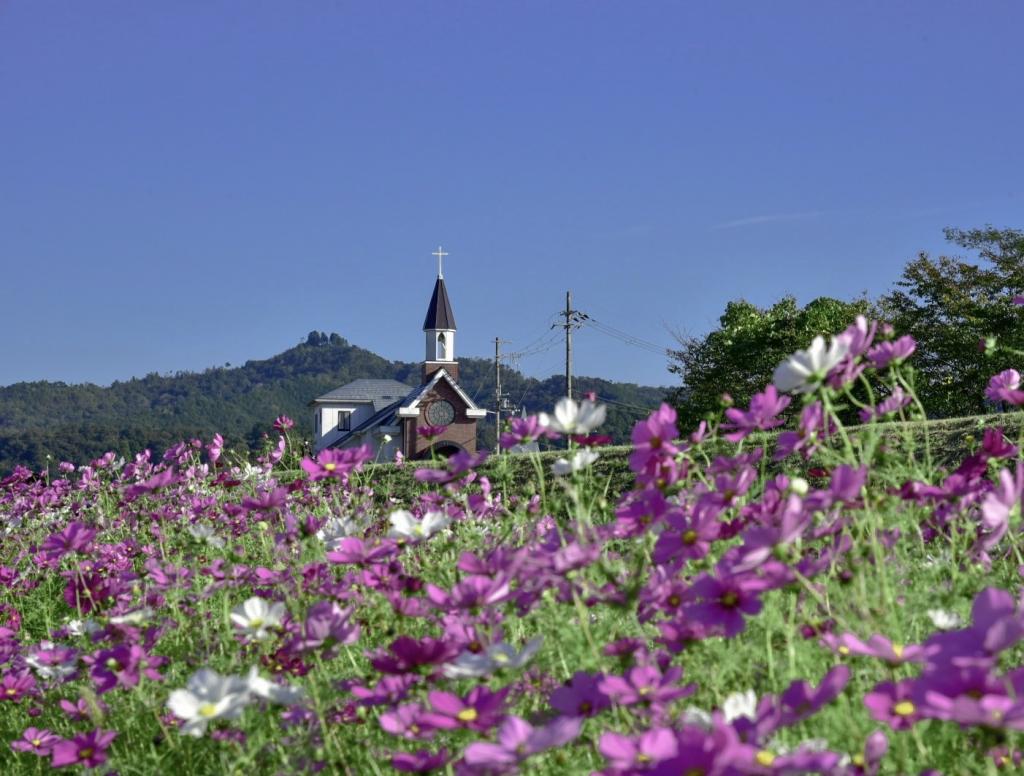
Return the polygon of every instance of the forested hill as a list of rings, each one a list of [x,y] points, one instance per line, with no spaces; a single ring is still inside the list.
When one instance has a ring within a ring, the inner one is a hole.
[[[351,344],[337,334],[311,333],[304,343],[266,360],[250,361],[239,367],[210,368],[200,373],[151,374],[143,378],[116,382],[108,387],[46,382],[19,383],[0,389],[0,477],[17,463],[40,469],[49,454],[53,461],[68,460],[79,464],[110,450],[126,455],[147,448],[160,452],[177,441],[194,437],[208,439],[219,431],[230,446],[257,446],[277,416],[285,413],[296,421],[295,431],[308,437],[310,422],[309,400],[359,377],[396,379],[415,386],[419,381],[420,363],[391,361]],[[663,399],[667,389],[612,382],[580,376],[573,385],[576,392],[593,391],[609,402],[609,418],[604,431],[619,441],[625,441],[634,422]],[[530,412],[550,409],[563,393],[564,379],[559,375],[540,381],[503,368],[503,389],[513,402],[521,403]],[[460,357],[460,383],[481,407],[493,407],[494,361]],[[493,425],[483,423],[481,443],[493,447]]]

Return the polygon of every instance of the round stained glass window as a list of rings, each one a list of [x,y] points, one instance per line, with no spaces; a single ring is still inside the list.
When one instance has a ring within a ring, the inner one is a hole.
[[[451,403],[444,400],[439,400],[432,403],[427,409],[426,414],[426,418],[429,424],[437,426],[446,426],[451,424],[455,418],[455,410]]]

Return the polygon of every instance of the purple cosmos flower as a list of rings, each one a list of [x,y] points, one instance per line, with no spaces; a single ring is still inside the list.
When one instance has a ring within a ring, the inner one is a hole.
[[[655,523],[661,520],[668,510],[668,505],[664,496],[660,491],[652,489],[645,489],[625,497],[616,512],[617,521],[615,525],[615,534],[619,537],[639,536],[645,532]]]
[[[424,717],[433,727],[441,729],[452,729],[461,728],[484,732],[498,725],[504,717],[504,708],[505,700],[511,688],[507,687],[495,693],[485,687],[479,686],[472,689],[464,699],[451,693],[439,691],[433,691],[428,694],[428,700],[434,711],[426,713]]]
[[[734,408],[727,409],[725,414],[728,422],[722,424],[722,429],[734,429],[731,433],[725,434],[724,438],[731,442],[739,442],[755,430],[768,430],[780,425],[785,421],[777,416],[792,402],[789,396],[779,396],[775,385],[768,385],[763,392],[755,394],[751,400],[749,408],[745,411]]]
[[[734,729],[720,721],[713,721],[709,729],[692,725],[684,725],[677,733],[677,754],[659,763],[649,771],[654,776],[677,776],[685,774],[757,773],[766,771],[749,768],[739,769],[734,765],[753,763],[757,750],[741,743]]]
[[[401,772],[427,773],[444,768],[450,757],[447,749],[442,749],[433,755],[427,750],[420,750],[414,753],[395,753],[391,760],[392,767]]]
[[[0,680],[0,701],[18,702],[22,698],[35,690],[36,682],[28,668],[16,672],[10,671],[4,674]]]
[[[359,624],[350,622],[353,608],[342,609],[334,601],[319,601],[308,610],[303,629],[304,637],[293,643],[293,648],[301,652],[316,649],[325,649],[323,657],[328,660],[336,654],[337,646],[351,644],[358,640],[360,632]]]
[[[776,445],[775,460],[781,460],[798,451],[807,459],[816,452],[822,441],[828,438],[835,430],[834,423],[830,420],[826,420],[822,403],[817,400],[802,409],[796,431],[784,431],[780,433]]]
[[[672,458],[679,453],[679,449],[674,443],[679,434],[676,423],[677,417],[675,409],[663,402],[660,407],[645,420],[639,422],[634,426],[631,436],[633,447],[629,460],[629,466],[635,472],[645,471],[653,460]]]
[[[862,641],[855,635],[851,633],[846,633],[840,636],[829,633],[822,636],[822,642],[835,652],[844,655],[859,655],[877,658],[883,660],[891,665],[898,665],[908,662],[924,662],[925,649],[919,645],[907,645],[895,644],[883,635],[875,634],[870,637],[866,643]]]
[[[916,346],[914,339],[909,335],[905,335],[894,341],[885,341],[878,344],[868,350],[866,356],[877,369],[883,369],[891,363],[900,363],[914,353]]]
[[[131,501],[142,495],[152,493],[162,488],[166,488],[182,480],[175,472],[173,468],[167,467],[143,482],[128,487],[125,491],[125,496],[127,500]]]
[[[379,650],[369,655],[371,664],[378,672],[390,674],[401,674],[414,672],[423,666],[437,665],[448,661],[459,653],[461,647],[452,643],[428,637],[419,640],[403,635],[394,640],[387,650]]]
[[[424,708],[418,703],[402,704],[391,711],[380,715],[379,720],[382,729],[390,734],[413,740],[429,740],[433,738],[436,728],[426,719]]]
[[[273,424],[273,428],[282,434],[293,428],[295,424],[293,420],[286,415],[280,415],[275,420]]]
[[[592,674],[585,672],[576,672],[566,684],[553,692],[549,701],[552,708],[566,716],[590,717],[599,713],[610,706],[611,701],[605,693],[601,691],[600,684],[605,678],[603,674]]]
[[[140,645],[120,644],[111,649],[99,650],[94,654],[83,658],[85,663],[91,666],[90,675],[96,686],[98,693],[103,694],[119,686],[128,688],[136,687],[142,674],[152,681],[159,681],[164,678],[156,669],[168,660],[163,657],[149,655]]]
[[[718,578],[705,573],[700,575],[687,592],[686,597],[688,602],[684,610],[689,618],[697,620],[711,628],[720,629],[726,637],[733,637],[745,629],[744,614],[751,615],[759,613],[762,607],[758,594],[766,589],[768,585],[766,581],[751,574],[742,574]]]
[[[47,729],[38,729],[34,727],[29,727],[24,732],[22,738],[11,743],[11,748],[19,752],[36,754],[38,756],[48,756],[56,744],[64,740]]]
[[[671,667],[663,674],[655,665],[635,666],[624,676],[607,676],[598,682],[598,689],[618,705],[625,706],[639,703],[660,705],[690,695],[698,688],[693,684],[681,687],[677,684],[684,670],[677,666]]]
[[[1021,375],[1014,369],[1009,369],[992,376],[985,391],[985,397],[994,402],[1004,402],[1015,405],[1024,404],[1024,391],[1019,390],[1021,382]]]
[[[581,728],[581,718],[560,717],[543,727],[535,728],[524,720],[515,716],[508,716],[499,728],[497,744],[478,742],[469,745],[464,752],[464,759],[467,765],[479,768],[510,769],[531,756],[545,750],[564,745],[578,736]]]
[[[478,467],[484,462],[489,455],[487,451],[483,451],[473,454],[463,450],[450,457],[447,461],[447,470],[441,469],[419,469],[415,471],[414,478],[420,482],[439,484],[445,484],[453,481],[465,473]]]
[[[538,416],[534,415],[526,417],[512,417],[509,421],[509,431],[503,432],[500,438],[500,444],[503,449],[509,449],[515,446],[532,442],[542,438],[554,438],[558,436],[541,425]]]
[[[666,564],[681,559],[694,560],[704,557],[709,551],[711,544],[721,535],[722,523],[712,511],[704,511],[699,514],[688,515],[678,510],[674,510],[665,517],[669,527],[660,534],[654,548],[652,558],[656,564]]]
[[[862,423],[868,423],[873,420],[886,417],[898,411],[911,403],[911,397],[904,392],[900,386],[896,386],[893,390],[892,394],[873,407],[862,409],[859,412],[859,417]]]
[[[40,549],[48,559],[52,560],[60,558],[70,552],[76,551],[84,554],[88,551],[92,541],[99,532],[95,529],[89,528],[79,521],[72,521],[63,530],[48,537],[42,544]]]
[[[667,728],[655,728],[635,737],[630,737],[609,731],[602,734],[597,748],[606,759],[610,768],[615,771],[632,772],[645,769],[678,755],[679,743],[675,733]]]
[[[379,563],[397,552],[399,547],[395,542],[388,540],[381,540],[374,545],[355,537],[346,537],[339,542],[336,549],[326,553],[326,558],[333,563],[361,565]]]
[[[77,735],[72,740],[63,740],[55,744],[52,751],[51,767],[58,768],[73,765],[81,765],[87,768],[95,767],[107,761],[106,751],[119,733],[113,730],[107,731],[98,729],[91,732]]]
[[[304,458],[301,463],[301,467],[309,476],[309,480],[313,482],[328,478],[333,478],[347,481],[348,476],[351,472],[359,470],[365,462],[372,460],[374,455],[372,449],[368,444],[357,447],[341,449],[328,448],[320,452],[315,460]]]
[[[877,684],[862,700],[873,718],[886,724],[895,730],[907,730],[922,718],[913,700],[914,688],[914,680],[903,680],[897,683],[885,682]]]
[[[780,697],[778,707],[780,712],[779,725],[786,727],[793,725],[812,715],[839,696],[849,680],[851,672],[847,666],[839,665],[827,672],[817,687],[813,687],[807,682],[802,680],[791,683]]]
[[[446,425],[423,425],[416,428],[416,434],[429,441],[437,438],[444,434],[449,426]]]

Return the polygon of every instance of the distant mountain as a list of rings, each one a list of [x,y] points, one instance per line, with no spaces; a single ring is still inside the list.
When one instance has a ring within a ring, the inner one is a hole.
[[[70,385],[60,382],[26,382],[0,388],[0,475],[18,464],[40,469],[48,458],[83,463],[109,450],[128,455],[148,448],[158,453],[180,440],[197,437],[207,440],[218,431],[231,447],[256,447],[277,416],[285,414],[296,420],[296,431],[308,438],[311,424],[309,400],[359,377],[396,379],[415,386],[419,381],[420,363],[391,361],[351,344],[339,335],[312,331],[303,343],[266,360],[250,361],[239,367],[211,368],[199,373],[153,374],[103,387],[90,384]],[[633,423],[661,401],[668,390],[579,376],[574,383],[574,392],[593,391],[608,402],[609,412],[604,431],[620,442],[626,442]],[[563,393],[564,378],[558,375],[540,381],[503,367],[502,388],[511,401],[531,412],[550,409]],[[493,408],[494,361],[460,357],[460,384],[480,406]],[[482,423],[479,443],[488,448],[494,448],[494,423]]]

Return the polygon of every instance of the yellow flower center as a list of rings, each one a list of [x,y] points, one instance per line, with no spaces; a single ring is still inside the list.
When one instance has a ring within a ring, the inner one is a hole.
[[[249,627],[256,628],[260,628],[263,624],[263,620],[257,616],[256,618],[251,619],[249,623]]]
[[[652,758],[648,755],[641,753],[636,756],[636,762],[640,763],[644,763],[651,762]]]
[[[94,749],[90,747],[87,747],[79,750],[78,754],[79,760],[85,760],[91,757],[94,752]]]
[[[720,599],[721,604],[726,607],[732,607],[736,606],[739,600],[739,597],[735,591],[727,591]]]
[[[696,541],[698,537],[697,533],[692,529],[685,531],[682,537],[683,543],[687,545],[693,545]]]
[[[705,776],[705,771],[701,768],[691,768],[684,773],[683,776]]]
[[[894,705],[893,710],[894,713],[899,716],[909,716],[915,713],[916,709],[913,703],[909,701],[902,701]]]
[[[776,758],[774,754],[767,750],[760,750],[755,757],[756,762],[761,765],[767,767],[772,765]]]
[[[38,747],[41,746],[41,739],[37,738],[33,738],[30,742],[34,747]]]
[[[217,707],[213,704],[208,702],[200,705],[198,709],[198,714],[206,719],[214,717],[217,713]]]
[[[851,757],[851,761],[855,766],[862,767],[865,763],[864,756],[860,753],[856,753]]]
[[[904,651],[904,646],[900,644],[893,644],[892,649],[897,658],[902,658]]]
[[[337,468],[335,463],[328,463],[324,465],[324,469],[329,472],[332,472]]]
[[[473,722],[478,718],[478,714],[475,708],[469,707],[471,708],[466,708],[458,712],[457,719],[463,722]]]
[[[837,650],[840,654],[845,655],[850,655],[850,648],[844,645],[840,645]]]

